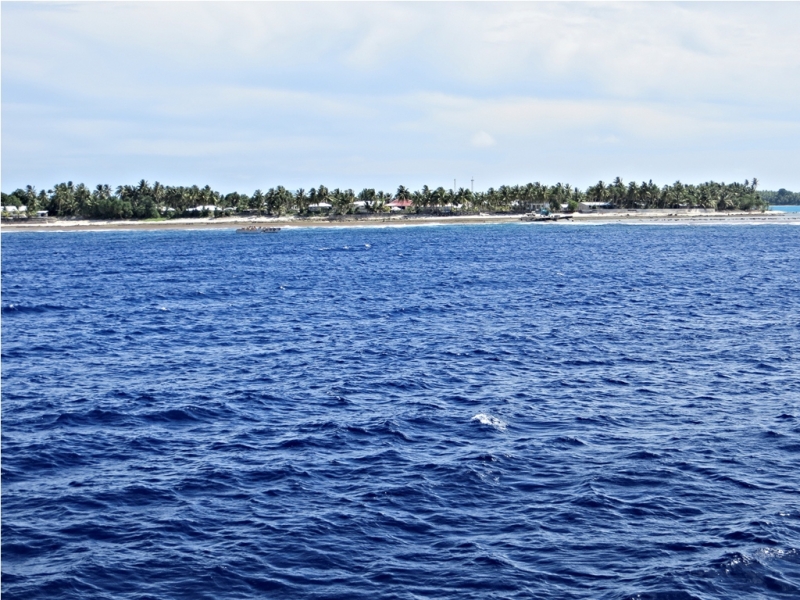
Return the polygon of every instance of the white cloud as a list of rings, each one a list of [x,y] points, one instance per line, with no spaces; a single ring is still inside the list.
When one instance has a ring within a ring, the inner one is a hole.
[[[791,43],[800,22],[799,4],[385,3],[155,3],[2,4],[3,186],[50,185],[58,178],[116,183],[118,177],[146,178],[195,177],[224,187],[279,176],[288,186],[335,176],[345,186],[418,184],[478,173],[488,187],[511,177],[560,178],[584,185],[601,170],[635,178],[699,179],[760,176],[765,185],[800,188],[796,165],[800,159],[800,56]]]
[[[484,131],[481,131],[472,136],[471,142],[474,147],[481,148],[490,147],[495,145],[496,143],[495,139],[488,133]]]

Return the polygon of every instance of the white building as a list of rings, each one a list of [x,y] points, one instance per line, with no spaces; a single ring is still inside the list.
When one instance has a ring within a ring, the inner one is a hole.
[[[590,212],[598,210],[605,210],[613,208],[611,204],[607,202],[580,202],[578,208],[579,212]]]
[[[23,205],[18,207],[11,205],[2,207],[2,212],[6,213],[11,216],[16,216],[20,214],[27,214],[27,206]]]

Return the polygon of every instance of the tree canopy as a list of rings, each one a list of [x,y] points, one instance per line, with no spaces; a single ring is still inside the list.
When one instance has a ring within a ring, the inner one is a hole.
[[[796,192],[792,192],[783,188],[782,188],[777,191],[760,191],[759,194],[764,201],[771,205],[800,205],[800,193]]]
[[[757,192],[757,179],[727,184],[714,182],[687,184],[677,181],[670,185],[658,186],[651,181],[625,183],[618,176],[610,183],[600,182],[583,190],[567,184],[546,185],[540,182],[499,187],[477,192],[465,188],[453,189],[423,187],[415,192],[400,184],[394,194],[367,188],[357,193],[350,189],[329,189],[323,185],[314,188],[291,191],[279,185],[264,192],[258,188],[250,195],[236,192],[222,193],[207,186],[167,186],[142,180],[134,185],[122,185],[114,188],[103,183],[91,189],[82,183],[65,182],[54,185],[52,189],[38,191],[32,186],[2,194],[2,206],[27,206],[29,212],[46,209],[51,216],[102,219],[130,219],[169,218],[233,214],[271,215],[325,213],[329,214],[378,213],[387,211],[392,200],[412,201],[409,211],[420,213],[522,213],[544,207],[554,210],[576,210],[580,202],[600,202],[616,208],[635,209],[705,208],[720,210],[743,210],[764,209],[770,204],[800,204],[800,195],[783,189],[776,192]]]

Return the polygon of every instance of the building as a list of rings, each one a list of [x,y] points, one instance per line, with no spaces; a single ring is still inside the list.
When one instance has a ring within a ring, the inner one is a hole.
[[[9,216],[17,216],[27,214],[27,206],[23,205],[18,207],[11,205],[7,206],[3,206],[1,211]]]
[[[412,204],[412,200],[408,199],[403,200],[395,200],[387,204],[389,206],[391,211],[394,212],[404,211],[408,209]]]
[[[613,204],[606,202],[579,202],[578,209],[580,213],[590,212],[598,210],[608,210],[614,208]]]

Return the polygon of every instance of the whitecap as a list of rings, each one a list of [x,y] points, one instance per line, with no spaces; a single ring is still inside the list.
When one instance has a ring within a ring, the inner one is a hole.
[[[500,431],[504,431],[507,427],[507,423],[496,417],[483,413],[479,413],[472,417],[471,421],[477,421],[481,424],[490,426]]]

